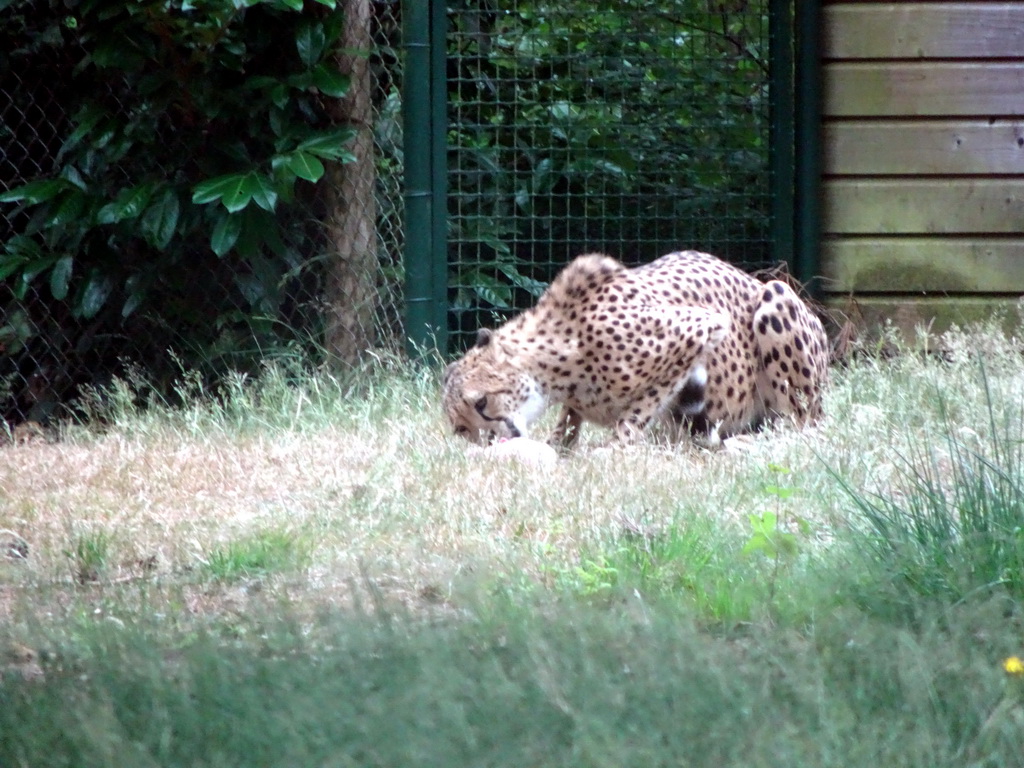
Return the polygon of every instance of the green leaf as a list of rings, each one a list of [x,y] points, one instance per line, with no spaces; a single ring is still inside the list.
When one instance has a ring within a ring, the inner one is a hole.
[[[336,8],[336,0],[314,0],[322,5],[326,6],[332,10]]]
[[[350,88],[351,78],[333,69],[328,64],[321,64],[312,71],[312,82],[321,92],[328,96],[338,98],[345,96]]]
[[[222,256],[231,250],[237,241],[242,227],[242,216],[226,213],[221,215],[216,224],[211,235],[211,248],[218,257]]]
[[[42,254],[39,258],[27,263],[22,271],[22,279],[27,283],[32,281],[37,276],[55,264],[59,257],[53,254]]]
[[[26,342],[38,333],[30,322],[26,312],[21,309],[15,309],[7,314],[5,318],[6,322],[0,329],[0,344],[10,356],[16,354],[24,348]]]
[[[23,201],[29,204],[38,204],[52,199],[65,190],[73,187],[66,179],[52,179],[33,181],[0,194],[0,202],[14,202]]]
[[[749,555],[758,552],[763,552],[770,555],[773,550],[770,540],[762,534],[756,532],[745,544],[741,551],[745,555]]]
[[[70,279],[72,274],[74,261],[73,257],[69,255],[61,258],[57,261],[52,270],[50,276],[50,287],[51,293],[54,299],[61,301],[67,297]]]
[[[167,247],[175,233],[180,213],[180,205],[176,193],[171,189],[165,189],[154,204],[147,209],[140,222],[141,228],[148,242],[158,248],[163,249]]]
[[[78,145],[95,127],[105,116],[105,111],[94,105],[86,105],[72,118],[76,126],[64,143],[56,155],[56,162],[60,162],[67,153]]]
[[[149,183],[135,187],[121,190],[113,201],[103,206],[97,214],[97,223],[102,224],[110,224],[129,219],[135,218],[142,212],[149,201],[153,191],[153,184]]]
[[[289,90],[284,84],[278,83],[277,85],[270,89],[269,95],[274,105],[281,109],[289,103]]]
[[[0,281],[4,281],[20,269],[25,262],[14,258],[5,258],[0,263]]]
[[[273,133],[276,137],[281,138],[289,137],[293,129],[293,125],[290,121],[290,117],[284,109],[280,107],[269,111],[268,122]],[[274,146],[279,149],[284,146],[284,142],[277,142]]]
[[[74,315],[87,319],[94,317],[106,302],[113,288],[113,283],[109,276],[103,274],[94,268],[90,273],[78,297],[74,311]]]
[[[270,181],[266,176],[254,172],[247,175],[247,180],[248,190],[253,201],[260,207],[267,211],[273,211],[276,205],[277,199],[277,193],[274,189]]]
[[[512,289],[507,285],[503,284],[493,277],[479,272],[474,277],[472,284],[475,292],[480,299],[498,309],[507,309],[512,307]]]
[[[344,29],[344,13],[335,13],[333,14],[327,14],[322,18],[325,34],[327,38],[329,46],[338,41]],[[335,4],[333,0],[329,3],[323,3],[333,9],[335,8]],[[377,49],[383,52],[386,47]]]
[[[87,196],[73,187],[72,191],[66,194],[48,220],[46,226],[50,228],[60,228],[69,224],[80,223],[86,206]]]
[[[298,150],[285,156],[286,160],[286,167],[297,177],[313,182],[317,182],[323,175],[325,171],[323,164],[318,158],[309,153]]]
[[[243,273],[234,276],[233,281],[243,296],[250,307],[256,307],[264,298],[266,294],[266,288],[256,275]]]
[[[243,220],[240,235],[234,248],[248,260],[256,259],[261,251],[267,246],[276,253],[281,253],[285,248],[280,236],[280,223],[277,218],[270,213],[256,206],[246,208],[242,215]]]
[[[4,257],[0,259],[0,280],[4,280],[19,270],[24,264],[42,258],[43,252],[38,243],[28,236],[24,235],[15,235],[7,243],[4,249]]]
[[[67,180],[83,192],[87,191],[87,185],[84,178],[79,170],[73,165],[66,165],[60,172],[59,177]]]
[[[343,145],[355,137],[357,131],[350,127],[344,127],[325,132],[305,140],[296,147],[297,150],[311,153],[322,158],[343,160],[348,163],[355,158]]]
[[[771,485],[767,485],[764,489],[767,494],[771,495],[783,500],[792,497],[796,492],[794,488],[782,486]]]
[[[227,195],[234,195],[244,184],[245,174],[234,173],[213,178],[196,185],[193,191],[192,202],[196,204],[205,204],[221,200]]]
[[[20,301],[24,301],[27,295],[30,284],[30,279],[23,273],[19,279],[15,283],[12,291],[16,299]]]
[[[237,176],[235,182],[226,190],[221,198],[221,202],[229,212],[234,213],[243,210],[249,203],[252,198],[253,190],[254,186],[251,179],[252,173]]]
[[[750,515],[749,518],[752,530],[757,533],[770,537],[774,534],[777,528],[777,515],[773,512],[767,511],[761,515]]]
[[[531,295],[540,297],[549,284],[523,276],[513,264],[501,262],[495,265],[499,271],[506,275],[514,286],[528,291]]]
[[[307,20],[300,25],[295,38],[296,46],[300,59],[307,68],[311,68],[318,63],[323,55],[326,43],[326,37],[322,23],[314,20]]]
[[[123,306],[120,314],[125,318],[134,313],[145,299],[148,290],[149,282],[145,276],[137,273],[130,276],[125,282],[125,291],[128,297]]]

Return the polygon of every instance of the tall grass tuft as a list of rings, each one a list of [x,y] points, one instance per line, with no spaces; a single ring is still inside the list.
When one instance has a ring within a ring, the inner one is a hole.
[[[832,473],[866,523],[857,540],[870,555],[870,568],[900,592],[957,601],[976,593],[1001,588],[1018,597],[1024,597],[1024,406],[997,409],[985,378],[986,410],[977,431],[953,423],[939,394],[941,433],[935,438],[927,437],[900,458],[894,486],[885,493],[867,494],[852,487],[842,476]]]

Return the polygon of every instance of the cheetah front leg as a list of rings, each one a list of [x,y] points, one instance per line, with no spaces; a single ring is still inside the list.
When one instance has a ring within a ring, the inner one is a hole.
[[[629,445],[639,440],[661,409],[667,399],[664,392],[672,390],[663,390],[654,395],[645,396],[634,403],[629,414],[618,421],[615,427],[615,434],[618,441],[623,444]]]
[[[583,419],[579,412],[568,406],[564,406],[559,416],[558,421],[549,438],[548,443],[559,450],[568,451],[576,444],[580,435]]]

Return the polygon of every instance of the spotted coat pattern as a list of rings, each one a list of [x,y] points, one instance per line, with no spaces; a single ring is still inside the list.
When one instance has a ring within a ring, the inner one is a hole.
[[[688,251],[669,254],[649,264],[630,269],[610,257],[594,253],[578,257],[560,273],[535,306],[495,330],[481,329],[476,345],[446,370],[442,405],[455,432],[474,441],[523,435],[550,404],[565,406],[554,438],[567,446],[575,439],[583,420],[614,429],[620,440],[631,442],[658,418],[684,419],[698,428],[716,427],[723,436],[745,431],[768,419],[786,415],[801,426],[819,417],[828,361],[827,341],[822,325],[796,293],[783,281],[764,282],[709,254]]]

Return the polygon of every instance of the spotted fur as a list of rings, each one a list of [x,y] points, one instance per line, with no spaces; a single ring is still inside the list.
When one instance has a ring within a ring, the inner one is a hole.
[[[663,416],[704,428],[716,427],[723,436],[747,430],[770,418],[789,415],[800,426],[821,415],[821,390],[827,378],[827,342],[822,325],[791,287],[780,281],[762,282],[714,256],[686,250],[630,270],[608,256],[593,254],[577,257],[557,277],[535,306],[495,330],[481,329],[476,346],[446,370],[442,405],[455,432],[476,442],[523,435],[548,406],[561,403],[565,408],[554,438],[566,446],[574,441],[583,420],[614,429],[619,439],[630,442]]]

